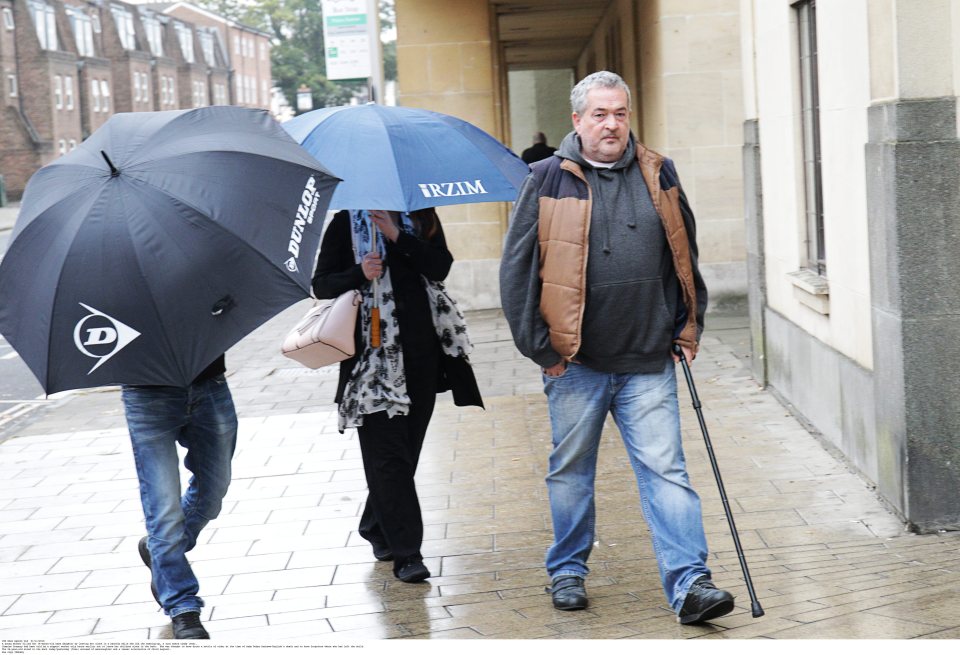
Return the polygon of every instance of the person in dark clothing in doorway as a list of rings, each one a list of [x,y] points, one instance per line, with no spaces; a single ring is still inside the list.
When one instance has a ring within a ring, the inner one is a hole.
[[[394,575],[404,582],[419,582],[431,576],[421,554],[423,526],[414,477],[437,393],[452,389],[455,404],[484,406],[468,358],[471,348],[463,316],[442,285],[453,263],[436,211],[431,208],[408,213],[368,210],[337,212],[324,236],[313,281],[313,291],[318,298],[332,298],[352,289],[360,289],[363,299],[357,321],[356,356],[341,363],[336,401],[339,405],[339,430],[357,427],[369,495],[359,523],[359,534],[371,543],[376,560],[393,561]],[[371,337],[376,307],[379,311],[380,344],[375,346]]]
[[[521,158],[525,163],[530,164],[544,159],[553,155],[556,149],[548,145],[546,135],[542,132],[538,132],[534,134],[533,145],[522,152]]]

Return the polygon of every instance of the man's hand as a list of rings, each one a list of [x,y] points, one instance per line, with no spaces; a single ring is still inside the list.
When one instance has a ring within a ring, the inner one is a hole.
[[[682,350],[685,358],[688,364],[693,362],[696,356],[689,347],[684,346],[680,345]],[[678,355],[674,353],[671,353],[675,363],[679,363],[680,359]]]
[[[562,360],[560,362],[548,368],[544,368],[542,369],[545,375],[549,377],[557,377],[563,374],[566,368],[566,362]]]

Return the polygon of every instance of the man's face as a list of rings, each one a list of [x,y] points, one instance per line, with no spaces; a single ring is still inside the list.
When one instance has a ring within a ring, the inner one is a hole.
[[[626,92],[619,88],[594,87],[586,95],[587,102],[585,110],[582,115],[573,112],[572,117],[574,128],[580,138],[583,156],[594,161],[608,163],[615,162],[623,155],[628,143],[630,128],[630,114]]]

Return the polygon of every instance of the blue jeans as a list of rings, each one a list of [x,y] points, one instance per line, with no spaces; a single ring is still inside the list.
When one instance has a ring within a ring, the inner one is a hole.
[[[662,372],[651,374],[615,374],[598,372],[584,365],[570,363],[561,376],[544,378],[553,438],[547,481],[554,531],[554,542],[547,553],[546,566],[551,579],[564,574],[585,577],[588,572],[587,562],[595,537],[594,485],[599,444],[606,415],[611,412],[619,429],[638,483],[642,510],[649,528],[664,590],[671,607],[679,610],[692,583],[700,576],[711,574],[706,566],[707,548],[699,497],[691,487],[686,470],[681,440],[675,366],[670,360]]]
[[[199,611],[204,604],[198,596],[199,584],[185,555],[196,545],[198,535],[208,522],[218,516],[231,479],[231,461],[235,449],[238,423],[231,395],[225,378],[221,375],[183,388],[123,386],[122,395],[139,482],[141,500],[145,518],[154,584],[161,604],[166,614],[172,617],[187,612]],[[183,463],[192,475],[182,498],[177,443],[187,450]]]

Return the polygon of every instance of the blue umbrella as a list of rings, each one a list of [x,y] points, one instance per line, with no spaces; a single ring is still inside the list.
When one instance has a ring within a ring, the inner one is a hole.
[[[75,150],[39,170],[28,182],[10,246],[0,265],[0,331],[23,358],[47,393],[116,383],[185,386],[224,351],[284,308],[307,297],[324,215],[337,180],[291,138],[266,111],[220,106],[180,111],[124,113],[114,115]]]
[[[319,109],[299,116],[283,124],[294,139],[344,181],[337,188],[331,201],[331,209],[379,209],[409,211],[430,207],[482,202],[515,200],[521,183],[529,172],[529,167],[511,151],[484,131],[463,120],[448,115],[421,109],[368,104]]]

